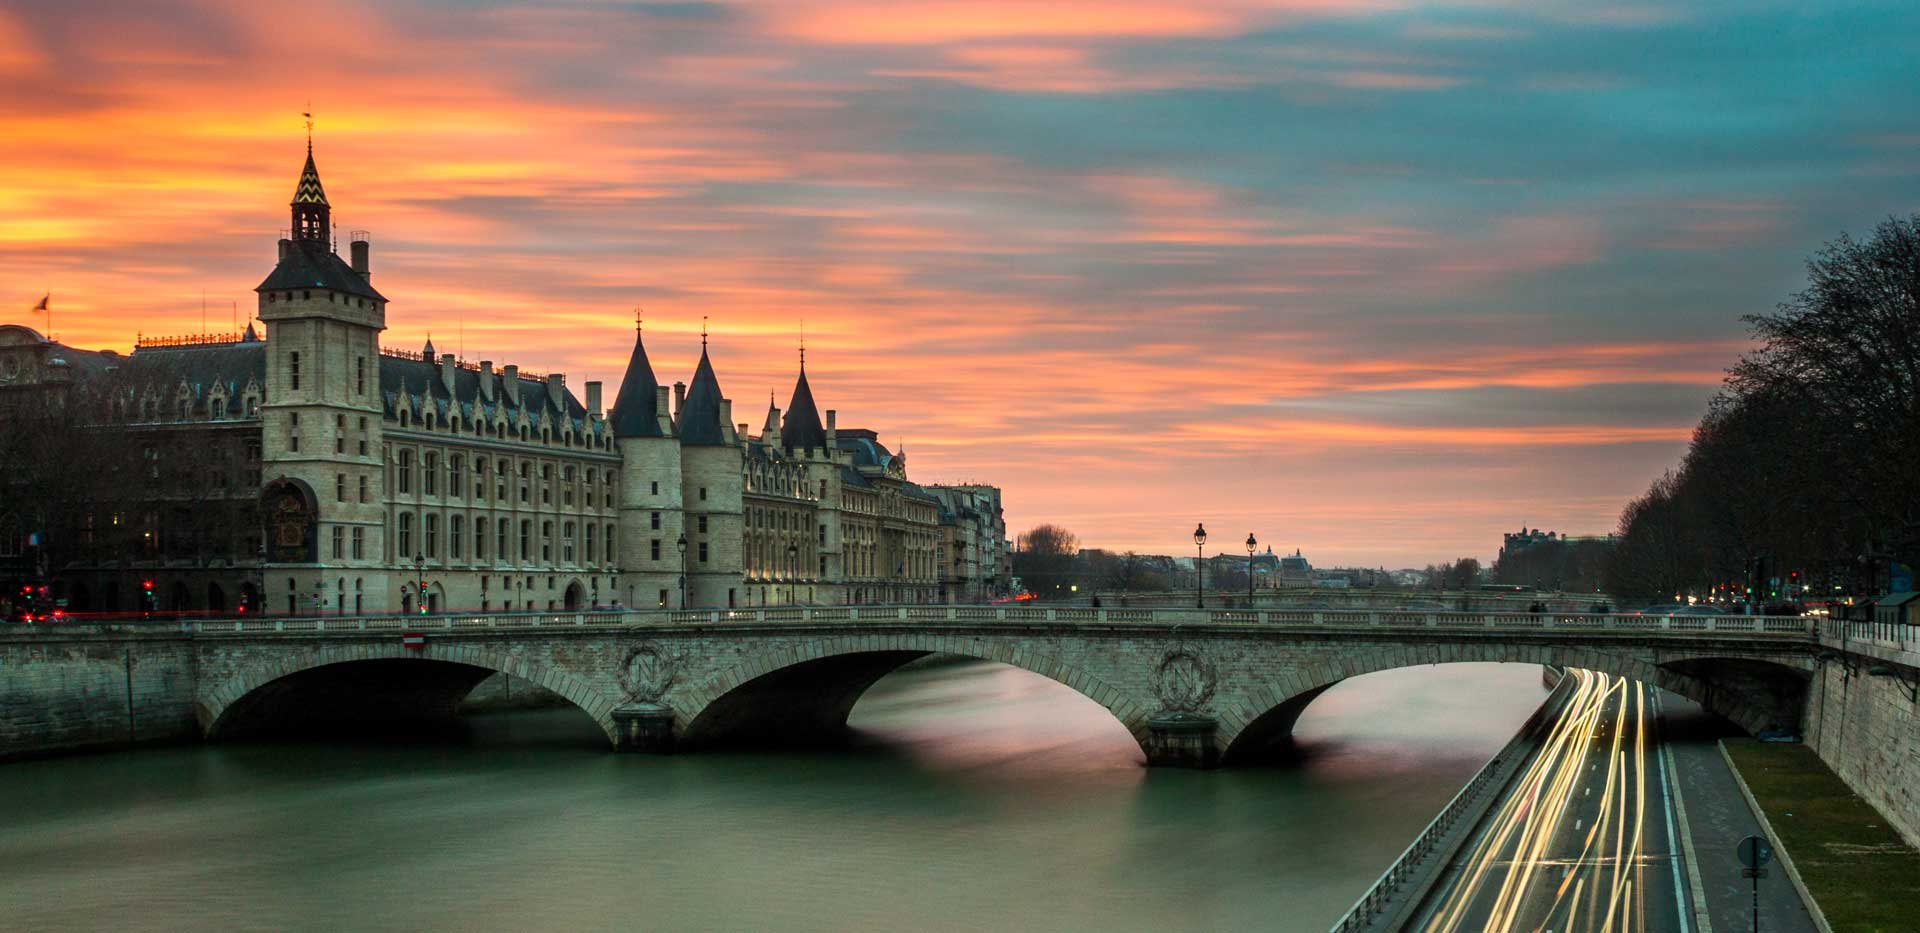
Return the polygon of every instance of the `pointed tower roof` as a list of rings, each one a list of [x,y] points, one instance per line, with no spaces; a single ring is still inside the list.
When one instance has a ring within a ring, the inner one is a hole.
[[[726,444],[724,427],[721,420],[721,402],[723,397],[703,341],[702,355],[680,412],[679,433],[683,445],[706,446],[718,446]]]
[[[241,340],[242,343],[260,342],[261,340],[252,322],[249,322]]]
[[[332,251],[330,208],[320,184],[309,141],[308,155],[291,206],[291,219],[288,239],[283,240],[278,262],[272,273],[256,288],[256,292],[325,289],[384,302],[383,298],[364,277]]]
[[[627,368],[617,394],[610,420],[616,437],[659,437],[664,436],[659,424],[657,406],[658,384],[646,353],[640,329],[636,323],[636,338]]]
[[[768,442],[779,433],[779,411],[775,403],[773,392],[769,390],[769,405],[761,436],[763,442]]]
[[[423,350],[423,359],[431,362],[437,359],[435,348],[429,335],[426,341]]]
[[[298,182],[291,206],[306,204],[328,205],[312,153],[311,141],[309,141],[306,161]]]
[[[804,366],[804,350],[801,350],[800,370],[780,435],[782,447],[791,450],[826,449],[827,445],[825,433],[807,378]]]

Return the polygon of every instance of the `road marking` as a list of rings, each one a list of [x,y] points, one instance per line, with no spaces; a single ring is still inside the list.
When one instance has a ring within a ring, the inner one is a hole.
[[[1669,851],[1679,853],[1674,824],[1674,805],[1673,792],[1669,779],[1668,770],[1671,766],[1671,750],[1657,728],[1665,705],[1656,691],[1652,696],[1656,710],[1656,731],[1659,741],[1663,767],[1657,768],[1661,783]],[[1689,933],[1690,927],[1687,892],[1680,875],[1680,857],[1672,858],[1670,865],[1674,886],[1676,910],[1679,916],[1681,933]]]

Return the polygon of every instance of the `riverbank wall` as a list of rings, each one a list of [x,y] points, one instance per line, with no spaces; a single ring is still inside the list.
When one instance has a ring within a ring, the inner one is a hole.
[[[0,640],[0,760],[36,757],[129,745],[192,740],[200,735],[194,708],[197,655],[190,640],[164,633],[116,631],[110,626],[90,626],[46,632],[31,640]]]
[[[1803,742],[1868,803],[1872,804],[1909,845],[1920,848],[1920,703],[1915,700],[1916,670],[1847,654],[1821,664],[1810,685],[1803,730]],[[1869,673],[1877,667],[1888,673]]]

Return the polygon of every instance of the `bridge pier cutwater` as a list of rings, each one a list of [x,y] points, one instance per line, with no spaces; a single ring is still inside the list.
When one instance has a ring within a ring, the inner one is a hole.
[[[32,754],[158,738],[213,738],[272,732],[297,719],[343,724],[452,713],[466,689],[496,670],[545,688],[591,716],[616,749],[663,753],[731,744],[829,744],[844,739],[847,715],[872,683],[915,658],[939,652],[1005,663],[1060,682],[1102,707],[1131,734],[1152,766],[1207,767],[1257,759],[1287,746],[1295,720],[1316,695],[1343,680],[1378,670],[1461,661],[1498,661],[1586,668],[1647,681],[1693,699],[1750,730],[1797,729],[1820,643],[1815,621],[1803,619],[1184,609],[1058,609],[910,606],[343,618],[254,618],[12,627],[0,639],[0,755]]]

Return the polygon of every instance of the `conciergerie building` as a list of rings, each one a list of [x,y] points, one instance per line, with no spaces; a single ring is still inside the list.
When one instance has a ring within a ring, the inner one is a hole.
[[[23,411],[54,411],[70,432],[114,437],[105,485],[63,521],[22,505],[0,512],[0,571],[81,613],[158,609],[310,614],[581,609],[595,607],[741,608],[785,604],[978,602],[1005,593],[1011,572],[999,489],[987,485],[920,486],[908,479],[905,454],[882,445],[875,431],[837,426],[836,411],[817,408],[803,357],[786,412],[770,405],[757,434],[735,418],[705,344],[688,383],[661,383],[636,325],[632,353],[610,411],[602,412],[602,384],[587,381],[582,403],[561,373],[539,374],[442,353],[382,348],[389,301],[374,285],[368,237],[351,232],[348,259],[337,254],[329,206],[309,145],[275,266],[256,289],[264,333],[137,340],[131,354],[66,347],[21,324],[0,326],[0,405],[24,427]]]

